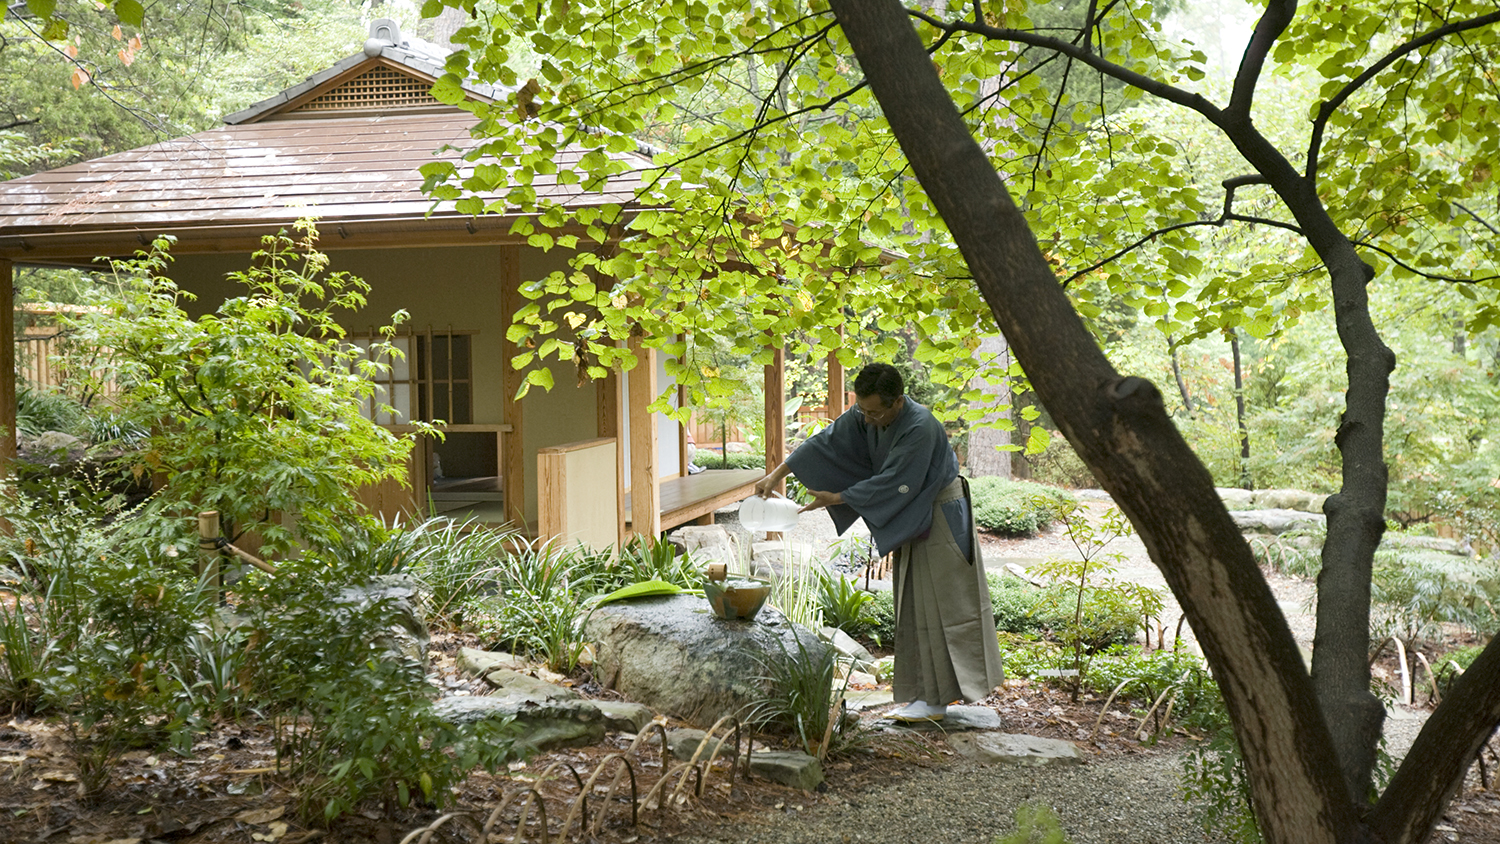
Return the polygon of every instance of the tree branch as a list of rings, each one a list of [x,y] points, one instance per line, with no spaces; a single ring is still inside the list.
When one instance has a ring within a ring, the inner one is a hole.
[[[1394,842],[1420,842],[1434,825],[1461,784],[1476,754],[1500,721],[1500,638],[1495,638],[1456,682],[1452,690],[1427,720],[1369,818],[1371,828],[1381,830],[1387,840]]]
[[[1331,115],[1359,89],[1382,71],[1407,55],[1455,33],[1476,29],[1500,22],[1500,10],[1483,16],[1447,24],[1403,44],[1388,53],[1347,84],[1336,94],[1320,106],[1318,115],[1313,122],[1307,157],[1307,179],[1314,180],[1317,172],[1320,148],[1327,121]]]
[[[1416,275],[1430,280],[1444,282],[1460,284],[1478,284],[1494,280],[1500,277],[1495,275],[1476,278],[1464,278],[1433,273],[1418,269],[1399,258],[1389,250],[1366,240],[1356,240],[1351,241],[1355,246],[1369,249],[1383,255],[1393,263]]]
[[[1190,221],[1154,230],[1146,234],[1131,244],[1083,269],[1076,272],[1063,279],[1061,283],[1065,288],[1074,281],[1116,260],[1161,235],[1178,230],[1195,227],[1221,227],[1230,222],[1241,222],[1282,228],[1304,236],[1304,232],[1295,225],[1272,219],[1229,213],[1226,201],[1226,211],[1218,218],[1211,220]]]
[[[1491,232],[1493,234],[1500,235],[1500,231],[1493,225],[1470,208],[1460,203],[1454,202],[1454,206],[1468,215]]]
[[[968,32],[992,40],[1007,41],[1050,49],[1086,64],[1103,74],[1164,100],[1188,108],[1205,116],[1218,126],[1223,118],[1223,112],[1203,97],[1111,62],[1068,41],[1054,37],[1040,35],[1032,31],[993,27],[986,24],[975,24],[960,20],[949,22],[940,21],[908,9],[908,16],[919,18],[942,30]]]
[[[1255,89],[1258,83],[1265,60],[1276,40],[1283,33],[1294,17],[1297,5],[1296,0],[1271,0],[1266,11],[1258,21],[1235,77],[1232,95],[1226,110],[1244,119],[1249,119]]]

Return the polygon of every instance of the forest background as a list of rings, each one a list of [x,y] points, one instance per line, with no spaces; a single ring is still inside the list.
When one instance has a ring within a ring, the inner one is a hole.
[[[1223,195],[1226,223],[1235,189],[1257,184],[1223,179],[1248,169],[1215,134],[1200,135],[1171,108],[1097,80],[1075,86],[1067,70],[1040,60],[1022,72],[1034,88],[1054,93],[1049,116],[1034,128],[1058,142],[1035,159],[1020,159],[1013,186],[1077,310],[1121,370],[1167,384],[1166,409],[1220,485],[1292,485],[1331,492],[1341,468],[1335,450],[1344,388],[1319,264],[1269,193],[1245,190],[1233,201],[1234,221],[1260,225],[1190,230],[1216,221],[1181,219],[1184,209],[1206,217]],[[1351,103],[1350,112],[1376,118],[1365,124],[1319,113],[1312,125],[1339,130],[1329,146],[1349,169],[1326,180],[1347,228],[1378,265],[1369,313],[1400,361],[1382,417],[1391,484],[1383,516],[1399,527],[1444,524],[1493,547],[1495,451],[1491,438],[1495,365],[1491,198],[1486,193],[1493,136],[1460,133],[1460,126],[1494,125],[1459,99],[1437,117],[1400,108],[1410,90],[1397,87],[1376,101]],[[834,325],[853,322],[845,363],[899,353],[903,340],[933,405],[948,418],[970,422],[987,411],[976,376],[1022,392],[1021,418],[1046,422],[1041,409],[1026,407],[1024,375],[1000,352],[984,353],[985,309],[941,237],[922,240],[935,212],[918,193],[903,193],[902,170],[889,149],[855,149],[847,162],[858,174],[832,168],[822,193],[804,194],[790,206],[805,232],[834,236],[840,249],[862,253],[847,231],[820,230],[812,217],[846,201],[870,203],[862,234],[908,248],[906,285],[854,298],[809,301],[782,320],[753,318],[740,334],[714,324],[729,349],[702,342],[681,350],[680,380],[709,405],[739,390],[755,371],[724,366],[728,354],[761,363],[767,334],[786,338],[790,352],[812,361],[831,346]],[[1284,70],[1256,87],[1258,129],[1281,149],[1306,148],[1307,115],[1295,103],[1341,97],[1353,53],[1385,45],[1345,42],[1374,16],[1336,32],[1299,29],[1276,52]],[[60,59],[60,80],[122,105],[127,86],[101,82],[143,64],[146,42],[117,26],[90,32],[83,26],[36,42]],[[683,101],[653,106],[660,122],[646,128],[623,117],[617,138],[640,134],[664,145],[700,141],[750,115],[693,99],[695,77],[683,74]],[[531,43],[565,63],[542,62],[538,71],[567,98],[578,94],[558,68],[610,46],[608,38],[569,48],[565,21],[551,32],[531,32]],[[1223,82],[1204,72],[1207,55],[1179,58],[1149,49],[1130,59],[1196,83],[1208,98],[1223,99]],[[803,76],[790,60],[774,74],[812,103],[849,69],[824,56],[826,64]],[[76,134],[50,141],[13,136],[10,157],[31,163],[97,142],[102,134]],[[1000,70],[960,51],[959,64],[973,74],[956,82],[972,108],[998,99],[984,84]],[[440,168],[425,172],[436,196],[474,203],[471,193],[495,188],[494,176],[477,173],[456,187]],[[830,138],[857,136],[857,127],[813,121],[817,107],[789,112],[783,96],[779,110]],[[817,281],[789,274],[768,279],[769,291],[802,305],[798,285]],[[163,62],[162,83],[205,75],[186,62]],[[522,48],[497,77],[518,84],[530,69]],[[12,129],[39,126],[50,109],[18,110]],[[145,9],[125,0],[114,5],[122,22],[139,24]],[[688,179],[719,175],[690,158],[677,162]],[[204,60],[210,43],[202,28],[182,38]],[[648,72],[665,56],[647,45],[635,57]],[[1043,424],[1025,438],[1028,452],[1045,452]],[[865,193],[870,175],[889,174],[888,192]],[[540,306],[527,317],[532,337],[547,333]],[[1329,54],[1320,66],[1289,59],[1322,50]],[[567,278],[539,291],[538,299],[567,292]],[[134,112],[166,123],[173,116],[133,105]],[[1147,201],[1152,193],[1180,200],[1176,209]],[[748,62],[747,87],[762,84],[760,69]],[[192,92],[176,90],[173,108],[188,108]],[[902,325],[882,305],[920,317]],[[836,119],[855,122],[875,116],[846,111]],[[625,300],[640,320],[662,319]],[[794,199],[767,193],[757,198],[769,205]],[[503,137],[508,128],[491,121],[484,131]],[[774,52],[797,56],[796,45],[776,44]],[[1217,31],[1245,31],[1242,19]],[[490,151],[505,160],[504,138]],[[1442,101],[1429,87],[1423,105]]]

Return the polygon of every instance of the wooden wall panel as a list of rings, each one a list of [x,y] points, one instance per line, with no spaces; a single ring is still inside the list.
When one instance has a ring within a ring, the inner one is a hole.
[[[598,491],[617,488],[616,441],[610,437],[540,449],[538,453],[538,538],[544,541],[551,540],[565,546],[581,543],[596,550],[615,546],[618,540],[618,510],[613,500]]]

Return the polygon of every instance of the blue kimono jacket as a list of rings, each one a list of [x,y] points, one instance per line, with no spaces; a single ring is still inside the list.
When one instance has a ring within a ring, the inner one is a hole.
[[[943,426],[927,408],[906,397],[901,413],[884,429],[868,423],[858,408],[850,408],[830,425],[806,441],[787,458],[787,464],[800,482],[810,489],[842,493],[845,503],[828,508],[838,532],[842,534],[862,516],[882,556],[910,541],[925,536],[931,527],[934,501],[939,493],[958,476],[959,466]],[[942,505],[955,537],[966,547],[970,533],[968,500],[962,498]],[[964,555],[970,558],[970,549],[964,547]]]

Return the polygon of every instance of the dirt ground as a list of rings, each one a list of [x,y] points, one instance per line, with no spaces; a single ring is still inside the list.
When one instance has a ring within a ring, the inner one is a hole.
[[[277,772],[276,738],[268,724],[248,721],[221,725],[195,745],[191,758],[143,750],[126,753],[113,770],[112,784],[101,799],[87,803],[78,796],[77,772],[61,729],[42,719],[12,718],[0,728],[0,841],[88,844],[251,842],[375,842],[477,840],[456,832],[460,819],[445,820],[428,840],[407,834],[441,820],[437,811],[371,807],[326,829],[297,818],[294,784]],[[634,736],[613,735],[601,746],[548,753],[496,775],[477,773],[464,783],[450,808],[483,820],[508,800],[494,830],[512,841],[524,794],[540,795],[545,821],[532,808],[523,840],[536,840],[544,822],[555,837],[585,791],[591,796],[585,815],[594,832],[583,836],[575,814],[567,838],[630,844],[740,823],[749,814],[792,811],[898,779],[919,769],[953,764],[953,754],[942,740],[917,734],[870,732],[860,748],[826,762],[827,781],[818,791],[804,792],[732,774],[728,765],[718,760],[699,780],[687,778],[671,759],[664,762],[654,729],[646,731],[630,765],[637,795],[647,795],[665,774],[665,786],[631,823],[628,777],[622,775],[614,793],[607,787],[624,766],[608,758],[631,751]],[[1066,692],[1012,680],[985,703],[1003,714],[1006,731],[1087,743],[1091,755],[1124,758],[1174,752],[1193,739],[1174,731],[1148,747],[1132,736],[1133,730],[1108,720],[1095,732],[1104,701],[1090,697],[1073,704]],[[1480,786],[1477,772],[1442,820],[1432,840],[1500,844],[1500,796]],[[1067,536],[1056,530],[1032,539],[983,539],[988,562],[1022,565],[1073,552]],[[1310,646],[1312,629],[1307,610],[1312,584],[1272,575],[1269,579],[1298,641]],[[1113,577],[1165,587],[1137,539],[1124,537],[1112,549],[1124,554]],[[482,692],[478,685],[457,675],[452,657],[464,639],[439,636],[434,645],[435,680],[451,691]],[[1169,596],[1162,620],[1170,641],[1179,613]],[[1488,784],[1500,762],[1488,751],[1485,774]],[[608,696],[579,676],[583,691]],[[775,748],[775,741],[759,741],[755,750]],[[1420,700],[1411,717],[1423,716]]]

